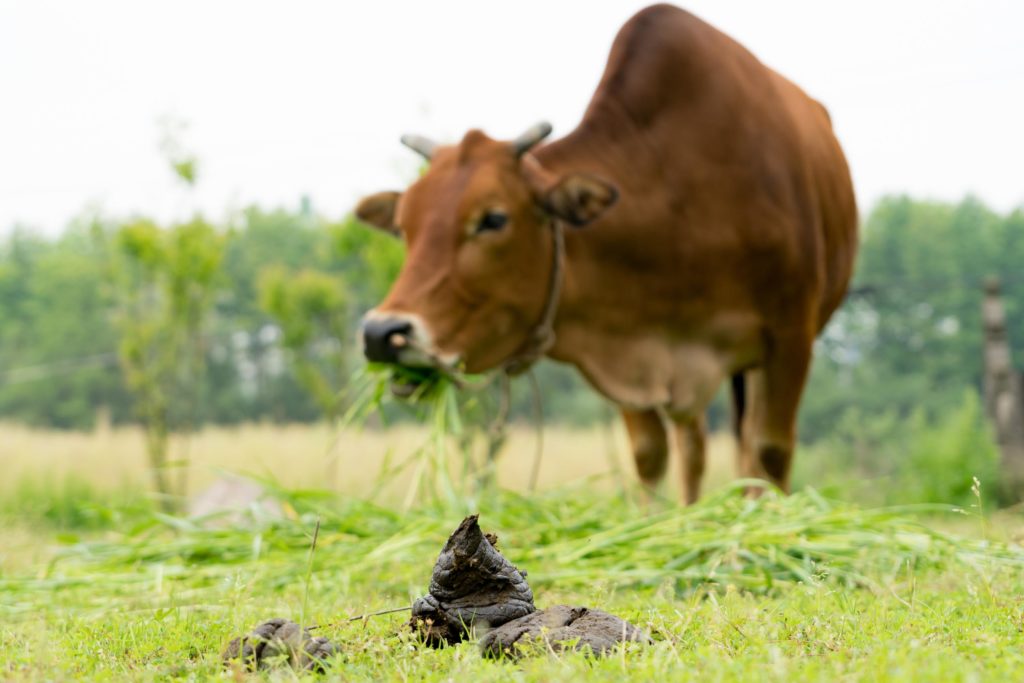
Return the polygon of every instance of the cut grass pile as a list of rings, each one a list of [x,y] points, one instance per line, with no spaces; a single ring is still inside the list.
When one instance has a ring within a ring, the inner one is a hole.
[[[220,675],[218,655],[229,638],[274,615],[325,626],[321,632],[342,647],[337,670],[344,679],[489,680],[515,674],[520,680],[662,678],[669,669],[685,677],[788,678],[865,677],[955,678],[1006,671],[1022,664],[1021,550],[1017,545],[949,536],[917,521],[918,513],[960,515],[948,507],[863,509],[827,501],[812,491],[749,502],[731,488],[690,507],[646,511],[622,497],[600,496],[583,489],[564,489],[529,498],[506,492],[491,492],[458,508],[435,503],[405,513],[316,491],[276,490],[283,516],[266,517],[256,510],[227,526],[148,513],[124,518],[128,526],[67,543],[47,565],[0,574],[0,678],[202,678]],[[399,633],[407,615],[391,615],[349,623],[344,617],[408,604],[425,590],[433,560],[454,524],[469,510],[480,511],[483,528],[499,533],[499,546],[551,603],[581,603],[614,612],[655,634],[654,647],[618,652],[602,663],[567,654],[515,665],[480,661],[473,644],[433,652]],[[317,518],[321,528],[306,600],[309,542]]]
[[[483,527],[498,533],[504,553],[529,572],[533,586],[566,590],[671,588],[677,596],[708,586],[768,594],[794,585],[864,587],[877,590],[909,572],[940,568],[986,573],[1024,568],[1024,551],[1017,545],[953,537],[914,520],[913,514],[965,514],[946,506],[864,509],[828,501],[810,489],[788,497],[769,494],[754,502],[737,494],[742,482],[694,505],[649,512],[625,500],[601,498],[582,490],[563,490],[530,499],[507,491],[488,494],[458,510],[436,504],[402,514],[361,500],[340,500],[327,492],[275,490],[283,514],[277,518],[256,507],[227,526],[214,519],[191,520],[153,512],[140,516],[127,529],[85,542],[65,533],[58,538],[66,544],[46,567],[29,576],[0,577],[0,617],[29,615],[61,589],[86,585],[98,590],[69,608],[108,609],[113,603],[102,587],[139,607],[152,592],[154,582],[173,592],[180,585],[179,606],[206,604],[205,588],[244,578],[246,589],[258,593],[302,581],[306,571],[304,556],[317,518],[320,522],[316,579],[393,592],[421,585],[440,544],[463,513],[479,510]]]

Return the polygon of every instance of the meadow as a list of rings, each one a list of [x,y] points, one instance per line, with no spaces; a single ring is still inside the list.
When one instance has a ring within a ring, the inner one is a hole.
[[[428,499],[403,512],[407,475],[398,475],[368,501],[388,452],[412,447],[427,434],[420,428],[338,433],[324,427],[255,427],[204,430],[188,444],[192,490],[198,490],[227,470],[259,476],[275,501],[272,507],[255,506],[239,517],[198,520],[158,513],[146,496],[141,434],[129,428],[73,434],[3,426],[0,448],[6,476],[0,486],[0,678],[12,680],[204,680],[224,677],[219,654],[229,639],[274,615],[316,625],[342,649],[327,677],[342,680],[824,680],[1014,680],[1024,660],[1023,550],[1016,543],[1022,520],[1014,510],[987,515],[981,505],[959,509],[938,505],[877,508],[830,500],[809,488],[785,499],[771,494],[750,502],[729,486],[731,445],[724,436],[713,440],[710,492],[697,507],[677,507],[671,485],[660,500],[645,503],[634,484],[619,430],[547,428],[537,493],[526,492],[537,435],[527,427],[514,429],[498,470],[499,488],[449,501]],[[498,532],[501,551],[528,573],[539,606],[565,603],[604,608],[649,630],[653,646],[631,644],[600,660],[577,654],[552,654],[515,663],[482,660],[472,643],[433,651],[412,639],[401,613],[345,622],[350,617],[408,604],[426,591],[431,566],[447,535],[468,512],[480,512],[483,528]],[[310,565],[310,540],[318,519],[321,533]]]

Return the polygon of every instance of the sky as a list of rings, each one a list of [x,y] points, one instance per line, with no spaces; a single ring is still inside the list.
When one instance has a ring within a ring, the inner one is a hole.
[[[98,210],[117,217],[140,212],[169,221],[199,209],[215,219],[251,204],[297,208],[304,194],[322,215],[339,218],[365,193],[402,188],[415,174],[419,160],[397,142],[403,132],[416,132],[449,142],[476,126],[499,138],[511,138],[538,120],[550,120],[558,136],[575,127],[601,74],[611,42],[621,24],[646,3],[623,0],[414,1],[102,0],[0,0],[0,233],[18,223],[54,235],[75,215]],[[890,192],[954,201],[971,192],[1002,212],[1024,203],[1024,2],[1017,0],[859,0],[693,0],[682,5],[735,38],[826,105],[849,158],[861,207]],[[160,149],[160,120],[187,122],[179,138],[199,159],[199,184],[187,192],[175,181]]]

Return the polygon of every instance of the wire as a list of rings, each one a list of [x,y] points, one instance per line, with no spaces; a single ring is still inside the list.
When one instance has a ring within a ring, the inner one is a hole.
[[[46,363],[10,369],[0,372],[0,386],[25,383],[62,375],[70,374],[86,368],[103,367],[116,364],[118,357],[117,352],[108,352],[87,356],[62,359]]]
[[[847,291],[847,300],[876,298],[891,293],[933,293],[952,284],[963,290],[977,290],[980,294],[986,281],[993,276],[998,278],[1002,286],[1004,295],[1008,285],[1024,284],[1024,271],[1007,275],[992,272],[984,273],[959,273],[959,281],[952,278],[916,278],[894,277],[879,281],[857,284]],[[116,365],[119,355],[115,350],[91,355],[67,358],[0,371],[0,387],[31,382],[70,374],[84,369]],[[232,332],[213,337],[227,339],[231,337]]]
[[[860,297],[868,297],[894,290],[909,293],[934,293],[943,288],[952,285],[956,288],[965,291],[982,291],[987,280],[993,277],[997,278],[1004,290],[1009,285],[1024,284],[1024,272],[1006,275],[990,271],[982,274],[976,273],[959,273],[959,281],[953,278],[943,277],[919,278],[893,277],[873,282],[859,283],[849,289],[847,298]]]

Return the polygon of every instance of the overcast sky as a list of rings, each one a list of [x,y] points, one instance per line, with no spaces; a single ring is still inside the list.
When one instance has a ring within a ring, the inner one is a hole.
[[[416,169],[417,159],[397,143],[401,132],[412,131],[451,141],[473,126],[509,138],[540,118],[553,122],[556,136],[574,128],[597,82],[615,32],[643,3],[626,0],[413,1],[257,2],[253,0],[102,1],[0,0],[0,232],[18,221],[51,233],[90,204],[117,216],[139,211],[167,219],[196,206],[216,217],[250,203],[296,207],[302,194],[310,195],[318,212],[339,217],[365,192],[401,188]],[[849,157],[862,207],[889,191],[954,201],[970,191],[1002,211],[1024,203],[1024,1],[862,0],[854,3],[817,0],[694,0],[684,5],[746,45],[758,56],[826,104]],[[193,198],[183,198],[160,154],[157,120],[167,114],[191,122],[184,139],[201,161],[199,185]]]

